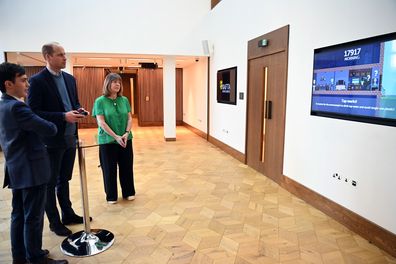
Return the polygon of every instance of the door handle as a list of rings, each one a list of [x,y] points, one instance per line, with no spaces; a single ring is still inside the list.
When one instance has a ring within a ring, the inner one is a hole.
[[[268,100],[266,100],[265,103],[265,114],[264,118],[267,119],[271,119],[272,117],[272,101]]]

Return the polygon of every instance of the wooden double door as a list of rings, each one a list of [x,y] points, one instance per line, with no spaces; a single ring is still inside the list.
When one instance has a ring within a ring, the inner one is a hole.
[[[280,183],[283,173],[283,158],[285,126],[286,93],[287,75],[288,37],[289,27],[287,26],[259,37],[250,41],[248,45],[248,98],[247,121],[246,154],[246,163],[250,166],[276,182]],[[260,47],[258,44],[264,38],[269,43],[267,47]]]
[[[137,83],[138,91],[138,99],[137,103],[138,107],[138,122],[139,126],[159,126],[163,125],[163,69],[139,69],[137,74],[138,84]],[[183,119],[183,74],[182,69],[176,68],[176,75],[176,124],[181,126]]]

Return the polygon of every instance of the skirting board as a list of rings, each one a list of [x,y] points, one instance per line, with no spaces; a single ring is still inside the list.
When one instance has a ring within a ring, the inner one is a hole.
[[[245,155],[237,150],[229,146],[213,137],[209,135],[208,140],[209,142],[218,147],[236,159],[243,163],[245,163]]]
[[[191,131],[201,137],[205,139],[207,139],[207,134],[196,128],[184,122],[183,121],[183,126],[184,126]]]

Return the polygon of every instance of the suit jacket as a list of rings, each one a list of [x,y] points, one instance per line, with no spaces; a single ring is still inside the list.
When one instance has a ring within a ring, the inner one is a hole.
[[[19,189],[31,187],[48,183],[50,176],[50,168],[48,155],[45,147],[39,135],[48,136],[56,135],[57,130],[56,126],[52,123],[45,120],[34,114],[28,106],[23,102],[17,100],[13,97],[6,94],[2,94],[0,102],[0,143],[4,153],[5,159],[5,170],[4,187],[8,186],[13,189]]]
[[[45,144],[49,147],[64,147],[68,145],[68,143],[65,139],[64,135],[66,123],[64,116],[65,110],[60,94],[53,78],[47,68],[46,68],[30,78],[30,86],[28,96],[28,103],[32,110],[41,117],[54,123],[58,129],[58,133],[54,136],[44,138]],[[77,91],[75,78],[71,75],[62,71],[65,82],[72,107],[73,110],[80,108]],[[77,128],[75,133],[77,136]]]

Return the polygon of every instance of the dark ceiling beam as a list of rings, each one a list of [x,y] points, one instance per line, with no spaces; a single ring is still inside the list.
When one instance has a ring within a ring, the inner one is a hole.
[[[222,0],[211,0],[211,9],[212,9]]]

